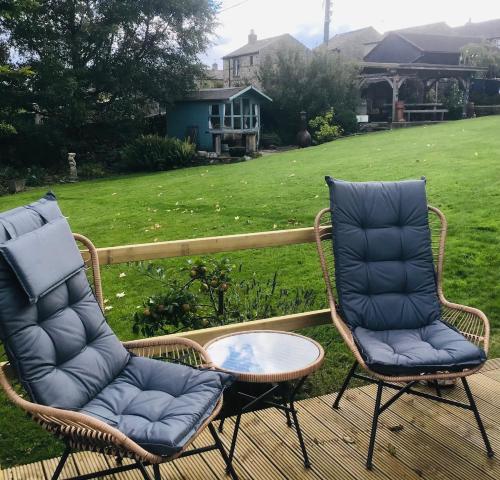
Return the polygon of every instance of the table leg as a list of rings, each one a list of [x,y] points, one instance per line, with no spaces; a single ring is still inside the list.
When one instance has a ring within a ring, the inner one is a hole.
[[[310,468],[311,466],[300,426],[298,419],[297,412],[295,408],[295,398],[298,392],[303,385],[307,377],[302,377],[297,383],[291,393],[289,398],[290,404],[290,412],[292,416],[294,425],[302,452],[303,455],[304,465],[306,468]]]

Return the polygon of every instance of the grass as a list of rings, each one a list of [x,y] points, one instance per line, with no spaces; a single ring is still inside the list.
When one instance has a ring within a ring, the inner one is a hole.
[[[195,168],[155,174],[136,175],[67,185],[52,186],[74,231],[89,236],[97,246],[107,246],[311,226],[316,212],[328,204],[328,193],[324,181],[325,174],[348,180],[394,180],[427,176],[429,202],[445,211],[450,225],[446,261],[445,290],[450,300],[479,307],[489,316],[493,329],[491,357],[500,357],[500,134],[500,117],[490,117],[417,128],[396,130],[349,138],[305,150],[296,150],[237,164]],[[324,292],[314,246],[305,245],[227,254],[236,263],[243,263],[245,272],[266,279],[278,270],[280,283],[290,288],[307,285]],[[61,453],[61,446],[0,397],[0,464],[4,466],[40,460]],[[131,316],[144,297],[158,288],[127,265],[103,268],[104,293],[110,307],[107,320],[122,340],[132,339]],[[350,362],[350,356],[329,325],[305,331],[328,347],[326,365],[308,385],[308,393],[314,395],[334,390],[339,384]],[[0,211],[40,198],[46,189],[37,189],[13,196],[0,198]],[[176,268],[186,261],[179,259],[163,262]]]

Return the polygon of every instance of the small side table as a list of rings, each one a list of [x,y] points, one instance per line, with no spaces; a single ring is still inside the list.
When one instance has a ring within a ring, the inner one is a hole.
[[[236,418],[229,456],[231,462],[233,458],[242,414],[254,410],[259,407],[274,407],[284,412],[288,426],[295,428],[306,468],[311,467],[294,403],[297,394],[304,383],[308,375],[319,369],[324,359],[324,351],[320,344],[307,337],[289,332],[255,330],[223,336],[208,342],[205,346],[215,366],[220,369],[238,376],[238,382],[269,384],[269,388],[257,396],[241,391],[236,393],[243,401],[236,413]],[[219,429],[221,430],[225,419],[223,415]]]

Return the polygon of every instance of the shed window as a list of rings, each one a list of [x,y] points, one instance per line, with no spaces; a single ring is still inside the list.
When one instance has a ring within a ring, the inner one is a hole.
[[[220,129],[221,127],[221,116],[222,112],[221,105],[219,104],[213,104],[209,105],[209,128],[212,129]]]

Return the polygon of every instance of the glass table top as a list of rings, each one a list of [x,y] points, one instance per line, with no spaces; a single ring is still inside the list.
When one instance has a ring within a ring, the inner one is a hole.
[[[322,356],[322,350],[317,344],[306,337],[283,332],[263,331],[257,331],[231,335],[215,340],[205,347],[216,366],[231,372],[243,374],[278,374],[297,371],[309,367]]]

